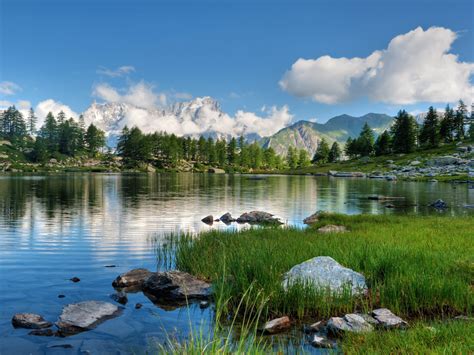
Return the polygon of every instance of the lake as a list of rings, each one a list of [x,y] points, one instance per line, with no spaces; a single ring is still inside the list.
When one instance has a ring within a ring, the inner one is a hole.
[[[155,349],[154,342],[163,342],[168,336],[182,338],[192,329],[207,328],[212,322],[212,308],[201,310],[198,305],[171,310],[163,309],[154,305],[141,293],[129,294],[129,301],[120,317],[106,321],[93,330],[65,338],[30,336],[27,329],[14,329],[11,324],[13,314],[26,312],[37,313],[54,322],[58,317],[64,305],[85,300],[100,300],[113,302],[109,297],[114,291],[111,284],[117,275],[134,268],[143,267],[156,271],[160,266],[157,261],[157,250],[167,234],[175,232],[197,232],[214,228],[242,228],[234,224],[228,227],[219,222],[210,227],[199,220],[210,213],[216,217],[230,211],[235,217],[246,211],[261,210],[273,213],[289,225],[302,226],[302,220],[319,209],[350,214],[364,213],[377,214],[413,214],[474,215],[474,209],[465,208],[464,204],[474,204],[474,191],[465,184],[393,182],[379,180],[335,178],[306,176],[271,176],[183,174],[61,174],[45,176],[0,175],[0,354],[41,354],[46,352],[54,354],[75,354],[85,350],[94,353],[140,353]],[[387,202],[368,200],[368,195],[404,196],[404,200],[390,201],[396,208],[386,208]],[[444,199],[450,206],[447,210],[439,211],[426,205],[439,198]],[[81,281],[77,283],[70,282],[71,277],[79,277]],[[137,302],[144,304],[141,309],[134,309]],[[63,348],[66,343],[73,348]]]

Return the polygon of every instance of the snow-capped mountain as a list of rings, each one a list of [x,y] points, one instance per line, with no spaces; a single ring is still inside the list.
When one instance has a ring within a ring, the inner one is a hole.
[[[235,119],[223,112],[218,102],[210,97],[199,97],[190,101],[174,103],[165,108],[147,109],[124,103],[93,103],[83,114],[86,124],[93,123],[98,127],[106,132],[110,146],[114,146],[118,135],[124,126],[137,126],[145,132],[165,131],[179,135],[200,136],[219,138],[227,138],[241,134],[251,137],[253,141],[260,136],[243,120]]]

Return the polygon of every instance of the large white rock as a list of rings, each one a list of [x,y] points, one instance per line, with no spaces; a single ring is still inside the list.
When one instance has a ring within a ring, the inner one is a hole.
[[[363,294],[367,289],[365,278],[363,275],[348,268],[344,267],[332,258],[327,256],[319,256],[306,261],[293,267],[284,275],[283,286],[286,289],[295,283],[300,283],[309,284],[321,289],[327,289],[336,293],[341,292],[347,287],[351,289],[353,295]]]

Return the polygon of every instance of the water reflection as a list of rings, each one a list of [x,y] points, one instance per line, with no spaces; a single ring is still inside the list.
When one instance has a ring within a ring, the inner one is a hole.
[[[269,176],[256,179],[241,175],[173,174],[59,174],[47,176],[0,176],[0,305],[0,353],[9,353],[12,348],[17,353],[41,353],[52,339],[30,336],[21,330],[14,330],[10,324],[11,315],[20,312],[40,313],[53,322],[66,303],[93,299],[110,301],[109,295],[114,292],[110,283],[120,273],[132,268],[145,267],[155,271],[158,266],[154,247],[170,232],[196,232],[213,228],[236,228],[235,223],[229,227],[217,222],[211,227],[199,222],[204,215],[212,214],[217,217],[226,212],[231,212],[235,217],[246,211],[260,209],[276,214],[289,224],[299,226],[304,218],[317,210],[326,210],[344,213],[412,213],[425,214],[438,212],[426,205],[439,198],[448,202],[451,208],[441,214],[448,215],[474,213],[474,209],[463,208],[463,204],[474,204],[474,190],[469,190],[466,185],[432,184],[302,176]],[[140,293],[129,296],[130,305],[121,317],[107,322],[92,331],[73,337],[82,341],[112,342],[116,347],[142,349],[150,337],[165,336],[161,328],[186,334],[190,324],[199,325],[211,318],[209,310],[190,309],[167,311],[157,308]],[[366,197],[373,194],[405,197],[405,201],[393,203],[410,207],[386,208],[386,202],[370,201]],[[75,285],[68,280],[74,276],[81,277],[81,282]],[[139,311],[134,310],[134,302],[144,303],[144,307]],[[59,293],[67,295],[64,299],[57,299]],[[117,265],[117,268],[105,268],[105,265]]]

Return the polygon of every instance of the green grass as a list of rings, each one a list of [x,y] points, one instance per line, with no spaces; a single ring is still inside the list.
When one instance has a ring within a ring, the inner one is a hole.
[[[386,307],[398,314],[409,319],[428,319],[449,317],[460,314],[472,314],[474,302],[473,292],[474,272],[474,221],[472,217],[367,216],[326,215],[316,227],[326,224],[342,224],[349,228],[351,232],[340,234],[320,234],[313,228],[302,230],[287,228],[257,228],[240,232],[224,232],[214,231],[202,234],[197,238],[186,236],[175,239],[176,264],[177,268],[211,280],[217,297],[228,299],[228,311],[233,312],[242,295],[252,286],[253,291],[268,299],[265,311],[269,316],[288,315],[294,318],[310,317],[314,320],[379,307]],[[365,275],[370,289],[368,297],[351,297],[347,295],[329,295],[325,292],[306,287],[296,286],[285,292],[281,286],[282,275],[293,266],[314,257],[323,255],[332,257],[340,263]]]
[[[427,325],[419,323],[404,331],[379,332],[375,332],[364,334],[348,334],[340,344],[342,352],[346,354],[398,354],[402,353],[409,354],[469,354],[474,352],[474,322],[452,321],[443,323],[438,322]]]

